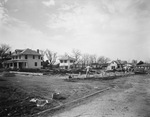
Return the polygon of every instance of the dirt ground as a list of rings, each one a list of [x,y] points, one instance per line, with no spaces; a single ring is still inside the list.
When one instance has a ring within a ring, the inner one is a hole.
[[[94,99],[91,99],[84,104],[78,104],[80,105],[73,108],[69,108],[60,113],[58,113],[52,116],[50,115],[47,117],[150,117],[150,76],[148,75],[136,75],[134,76],[126,77],[118,79],[113,80],[112,84],[115,85],[115,88],[100,94],[95,97],[92,98]]]
[[[34,76],[28,75],[24,76],[20,75],[16,75],[15,77],[4,77],[0,76],[0,116],[3,117],[7,117],[12,116],[10,117],[23,116],[29,116],[39,112],[48,108],[52,108],[61,104],[66,103],[84,96],[98,90],[103,89],[111,85],[111,83],[106,82],[86,80],[69,82],[70,81],[65,80],[66,76],[62,76],[58,75],[54,76]],[[42,99],[50,101],[49,102],[49,103],[42,107],[37,107],[35,103],[29,101],[34,98]],[[64,100],[52,100],[52,95],[54,92],[58,92],[64,95],[65,95],[66,99]]]

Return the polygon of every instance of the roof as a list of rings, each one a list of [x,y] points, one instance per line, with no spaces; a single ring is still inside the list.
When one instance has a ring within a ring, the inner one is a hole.
[[[111,62],[115,62],[119,65],[120,63],[120,65],[125,64],[127,64],[127,61],[116,60]]]
[[[15,52],[12,53],[12,56],[19,55],[42,55],[40,54],[36,51],[28,48],[24,50],[16,49]],[[16,51],[20,53],[17,54],[15,53]]]
[[[150,63],[146,63],[142,64],[136,66],[145,67],[150,67]]]
[[[27,60],[8,60],[3,62],[4,63],[8,63],[21,62],[27,62]]]
[[[75,60],[75,58],[68,56],[62,56],[62,57],[58,59],[60,60]]]

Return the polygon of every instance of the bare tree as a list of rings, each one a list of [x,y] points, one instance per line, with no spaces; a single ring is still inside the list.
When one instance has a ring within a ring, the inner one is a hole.
[[[43,60],[44,60],[45,52],[44,50],[41,50],[39,51],[41,55]]]
[[[97,57],[94,53],[94,55],[90,55],[89,57],[90,61],[90,64],[98,62],[97,61]]]
[[[88,54],[83,54],[82,56],[82,60],[81,58],[83,64],[85,65],[89,65],[90,63],[90,55]]]
[[[132,62],[133,64],[137,64],[137,60],[134,60],[133,58]]]
[[[47,49],[45,52],[45,54],[50,64],[51,67],[56,61],[57,57],[57,53],[49,50]]]
[[[98,57],[98,58],[97,62],[101,64],[109,62],[111,60],[109,58],[102,56]]]
[[[77,62],[79,60],[81,56],[81,52],[77,49],[73,49],[72,52],[73,56]]]
[[[9,45],[5,44],[1,44],[0,47],[0,56],[2,60],[5,59],[10,52],[11,47]]]

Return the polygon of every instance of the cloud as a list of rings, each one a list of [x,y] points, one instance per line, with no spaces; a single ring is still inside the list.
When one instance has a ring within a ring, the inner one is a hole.
[[[40,48],[50,48],[55,51],[61,52],[65,51],[67,52],[74,48],[80,49],[83,53],[86,52],[92,54],[94,52],[98,55],[102,55],[107,56],[111,58],[140,58],[139,56],[146,58],[149,54],[146,57],[146,53],[149,53],[150,47],[147,45],[150,43],[149,39],[150,35],[150,20],[149,13],[148,15],[150,9],[148,0],[124,0],[126,1],[118,0],[82,0],[56,0],[58,1],[50,0],[42,0],[43,2],[35,0],[31,0],[21,1],[16,0],[12,1],[8,1],[4,6],[4,2],[0,4],[0,39],[4,39],[0,42],[5,42],[17,48],[21,47]]]
[[[50,6],[54,6],[55,5],[55,1],[54,0],[51,0],[47,1],[43,1],[42,3],[47,6],[49,7]]]

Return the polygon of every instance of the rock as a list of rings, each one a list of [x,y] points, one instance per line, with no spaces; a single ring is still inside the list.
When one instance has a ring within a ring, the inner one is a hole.
[[[66,96],[60,93],[53,93],[52,98],[52,99],[61,100],[62,100],[66,99]]]

